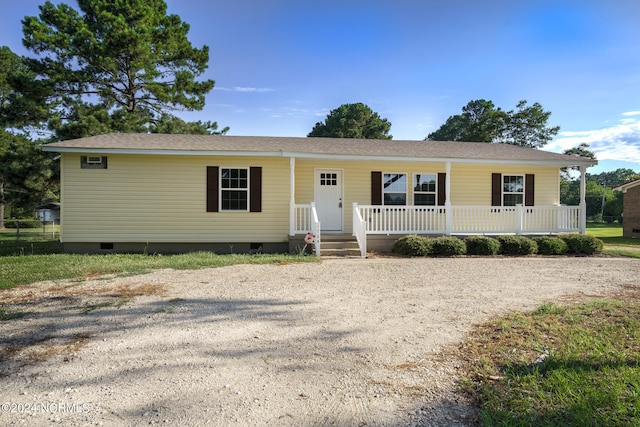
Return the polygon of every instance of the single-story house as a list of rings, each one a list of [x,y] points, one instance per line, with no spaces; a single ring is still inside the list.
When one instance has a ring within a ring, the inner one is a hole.
[[[613,190],[624,192],[623,199],[623,237],[640,237],[640,178],[620,185],[613,188]]]
[[[597,164],[595,160],[502,144],[457,142],[370,140],[328,138],[139,134],[108,134],[48,144],[42,149],[61,153],[61,240],[67,252],[121,252],[130,251],[175,252],[191,250],[208,250],[218,252],[295,252],[311,241],[319,254],[322,243],[343,236],[354,236],[361,254],[389,249],[393,241],[405,234],[446,235],[499,234],[547,234],[585,231],[585,168]],[[560,206],[560,168],[578,165],[581,171],[581,205]]]

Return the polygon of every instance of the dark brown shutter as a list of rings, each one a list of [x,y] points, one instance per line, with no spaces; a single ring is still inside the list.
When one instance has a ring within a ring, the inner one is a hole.
[[[206,186],[207,184],[206,193],[206,212],[218,212],[219,208],[218,195],[219,171],[219,167],[215,166],[208,166],[207,169]]]
[[[534,206],[534,196],[535,182],[535,178],[533,174],[525,174],[525,206]]]
[[[262,167],[250,167],[250,206],[249,208],[250,212],[262,212],[262,206],[261,202],[262,196]]]
[[[446,201],[446,173],[438,173],[437,192],[437,205],[442,206],[444,206]]]
[[[502,206],[502,175],[499,173],[492,173],[492,189],[491,200],[492,206]]]
[[[371,205],[382,205],[382,172],[378,172],[372,171],[371,174]]]

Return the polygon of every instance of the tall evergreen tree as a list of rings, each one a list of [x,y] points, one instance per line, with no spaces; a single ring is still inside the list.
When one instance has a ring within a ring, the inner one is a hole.
[[[32,125],[42,119],[45,111],[40,104],[33,102],[40,95],[38,82],[33,83],[34,96],[28,101],[14,90],[16,82],[35,79],[24,63],[24,59],[14,53],[6,46],[1,46],[0,51],[0,228],[4,228],[5,206],[10,203],[14,212],[25,212],[30,215],[34,206],[44,199],[53,200],[57,189],[57,166],[52,160],[53,154],[43,153],[38,142],[29,137]]]
[[[78,0],[79,11],[64,3],[54,4],[48,1],[41,6],[39,16],[26,17],[23,21],[23,44],[38,56],[27,60],[27,64],[43,87],[38,93],[48,92],[47,104],[50,109],[48,125],[56,134],[55,140],[121,130],[143,131],[163,117],[179,110],[201,110],[205,102],[205,96],[214,86],[213,79],[198,80],[208,67],[209,55],[208,47],[194,48],[187,37],[190,27],[176,15],[167,15],[167,4],[162,0]],[[26,81],[19,89],[26,98],[32,98],[31,87]]]

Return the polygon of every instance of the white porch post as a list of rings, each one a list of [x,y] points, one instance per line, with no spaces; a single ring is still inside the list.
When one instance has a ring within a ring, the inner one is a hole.
[[[445,234],[450,236],[452,232],[452,216],[451,197],[450,199],[451,191],[451,176],[450,178],[451,170],[451,162],[446,162],[446,166],[445,193]]]
[[[579,225],[581,234],[586,234],[586,201],[585,196],[586,198],[586,166],[582,165],[580,167],[580,175],[581,173],[580,180],[580,223]]]
[[[295,158],[291,156],[290,161],[290,228],[289,232],[290,236],[295,235],[295,178]]]

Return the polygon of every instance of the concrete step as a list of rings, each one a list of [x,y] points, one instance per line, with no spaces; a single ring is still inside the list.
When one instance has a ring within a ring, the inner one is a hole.
[[[329,235],[323,235],[321,239],[320,251],[321,257],[360,257],[360,250],[357,242],[353,236],[345,236],[339,235],[335,236]]]

